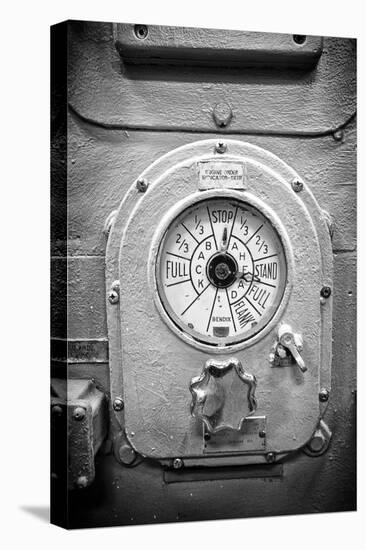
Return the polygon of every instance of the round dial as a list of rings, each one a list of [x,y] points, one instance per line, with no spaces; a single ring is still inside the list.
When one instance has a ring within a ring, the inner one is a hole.
[[[157,262],[157,285],[161,302],[172,322],[179,328],[201,342],[222,346],[240,342],[248,339],[261,330],[272,318],[281,301],[285,288],[287,276],[285,254],[280,238],[269,220],[250,204],[235,199],[213,198],[198,202],[185,210],[173,221],[164,234],[160,245]]]

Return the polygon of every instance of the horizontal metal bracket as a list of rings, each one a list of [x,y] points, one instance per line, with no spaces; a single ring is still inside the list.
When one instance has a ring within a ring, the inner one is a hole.
[[[166,26],[154,26],[123,24],[115,24],[115,42],[116,48],[124,62],[136,64],[142,63],[155,64],[174,64],[214,66],[226,66],[231,65],[244,67],[253,66],[265,66],[308,67],[316,64],[322,52],[323,46],[323,41],[322,37],[312,36],[268,33],[209,29],[186,28]]]

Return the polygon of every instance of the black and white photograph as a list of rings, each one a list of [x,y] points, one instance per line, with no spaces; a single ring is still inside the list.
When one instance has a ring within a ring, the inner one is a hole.
[[[363,302],[362,230],[363,226],[362,122],[363,53],[360,10],[352,4],[308,2],[297,7],[287,1],[260,5],[209,3],[136,3],[132,5],[71,2],[51,7],[7,6],[3,106],[9,129],[4,130],[4,283],[6,312],[4,316],[4,495],[2,501],[5,547],[36,544],[42,548],[121,546],[179,549],[198,545],[212,549],[233,545],[278,549],[331,546],[332,550],[358,543],[363,520],[362,356]]]
[[[51,312],[52,522],[72,528],[355,510],[355,417],[356,395],[355,352],[356,186],[356,39],[138,24],[67,21],[51,28],[52,45]]]

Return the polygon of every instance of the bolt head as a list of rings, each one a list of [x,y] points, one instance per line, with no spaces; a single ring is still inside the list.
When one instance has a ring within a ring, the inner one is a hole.
[[[319,393],[319,400],[322,402],[327,402],[329,398],[329,390],[325,389],[327,388],[322,388]]]
[[[123,443],[119,449],[118,454],[121,462],[126,465],[129,465],[133,463],[136,457],[136,453],[127,443]]]
[[[296,178],[291,182],[292,189],[294,190],[294,191],[298,193],[298,192],[302,191],[303,187],[303,182],[300,180]]]
[[[328,286],[324,286],[321,290],[321,297],[325,298],[329,298],[331,294],[331,288]]]
[[[136,187],[138,191],[143,193],[147,191],[148,186],[148,182],[144,179],[138,179],[136,183]]]
[[[215,147],[216,152],[220,154],[222,154],[226,152],[227,150],[227,145],[222,141],[218,141]]]
[[[233,116],[231,106],[224,102],[219,102],[215,107],[213,111],[213,117],[215,122],[218,127],[226,127],[230,122]]]
[[[317,453],[321,452],[321,451],[324,447],[326,443],[326,440],[324,436],[321,431],[317,431],[313,436],[308,445],[309,448],[312,452]]]
[[[268,463],[273,463],[275,460],[275,453],[271,452],[269,452],[268,454],[267,452],[266,459]]]
[[[114,399],[113,406],[114,410],[117,411],[122,411],[124,407],[124,403],[122,399],[123,398],[117,397]]]
[[[76,407],[73,412],[73,419],[79,421],[83,420],[85,417],[86,412],[85,408],[81,407]]]
[[[176,469],[180,469],[182,468],[184,464],[183,465],[183,460],[179,458],[175,458],[173,461],[173,468]]]
[[[117,291],[115,290],[111,290],[108,296],[108,299],[111,304],[117,304],[119,301],[119,295]]]

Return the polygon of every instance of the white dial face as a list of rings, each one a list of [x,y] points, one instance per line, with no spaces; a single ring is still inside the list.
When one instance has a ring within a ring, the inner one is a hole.
[[[160,299],[170,319],[178,328],[201,342],[218,346],[224,346],[244,341],[256,334],[271,320],[281,301],[285,289],[287,276],[285,254],[279,236],[270,222],[253,206],[235,199],[214,198],[201,201],[183,211],[171,224],[164,235],[159,248],[156,275]]]

